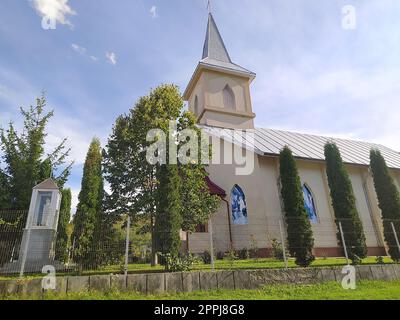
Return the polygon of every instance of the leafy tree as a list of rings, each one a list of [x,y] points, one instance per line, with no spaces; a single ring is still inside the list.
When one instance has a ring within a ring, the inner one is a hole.
[[[68,242],[69,238],[68,233],[68,226],[70,221],[71,215],[71,189],[62,189],[62,195],[59,214],[59,218],[57,230],[56,253],[55,257],[57,261],[61,261],[65,263],[68,262]]]
[[[7,175],[0,169],[0,208],[6,208],[10,206],[11,202],[11,200],[9,192],[9,187],[8,189],[9,184]]]
[[[9,262],[13,259],[17,258],[18,253],[18,249],[17,249],[20,245],[23,233],[23,229],[25,226],[28,210],[0,210],[0,266],[4,263]]]
[[[333,143],[328,142],[325,146],[326,169],[332,202],[332,204],[336,217],[335,221],[339,230],[339,222],[341,222],[347,251],[350,259],[355,263],[367,256],[367,249],[365,236],[363,231],[363,227],[356,206],[352,185],[348,174],[342,160],[338,147]],[[342,239],[339,231],[337,235],[339,244],[343,247]]]
[[[158,174],[159,187],[157,190],[157,217],[155,223],[155,232],[157,251],[163,254],[169,254],[174,257],[178,257],[181,246],[180,231],[182,222],[181,211],[180,186],[180,178],[179,176],[178,165],[170,165],[165,164],[160,167]]]
[[[152,264],[155,265],[155,255],[157,251],[156,240],[154,233],[157,217],[160,212],[157,207],[158,199],[158,188],[162,186],[158,180],[160,166],[151,164],[146,160],[147,149],[153,142],[146,141],[147,133],[153,129],[160,129],[168,134],[170,120],[177,124],[177,131],[194,126],[193,116],[188,113],[182,113],[184,105],[180,93],[175,85],[161,85],[150,92],[148,96],[140,98],[130,113],[119,117],[116,122],[104,153],[104,167],[105,179],[110,183],[111,193],[107,197],[107,208],[120,215],[127,213],[131,215],[133,222],[146,219],[152,234]],[[212,202],[216,206],[217,200],[211,201],[208,193],[203,191],[207,188],[203,181],[206,175],[204,167],[199,164],[179,166],[179,176],[181,180],[181,191],[186,189],[182,186],[191,186],[192,195],[187,191],[181,196],[181,207],[184,212],[183,224],[188,230],[194,228],[193,224],[200,221],[205,222],[213,211]],[[187,208],[197,208],[193,211],[185,210]],[[189,168],[195,172],[190,173]]]
[[[287,223],[287,231],[288,249],[291,255],[295,257],[296,264],[306,267],[315,259],[312,253],[314,242],[311,224],[307,213],[305,207],[301,183],[298,173],[296,162],[290,149],[286,146],[280,153],[280,168],[281,192],[284,206],[286,225]]]
[[[370,155],[370,163],[373,175],[374,183],[382,216],[384,229],[384,234],[385,240],[389,248],[389,253],[393,260],[398,261],[400,260],[400,254],[396,242],[395,236],[392,228],[391,221],[394,224],[396,232],[400,238],[400,196],[396,186],[391,176],[385,160],[379,150],[371,150]]]
[[[53,111],[45,113],[46,103],[46,98],[43,96],[36,100],[36,107],[31,106],[26,110],[22,108],[20,110],[24,120],[23,129],[21,135],[17,132],[12,121],[9,125],[8,129],[0,129],[0,137],[1,147],[5,168],[0,174],[0,188],[6,189],[1,199],[3,206],[10,208],[27,209],[29,206],[32,190],[35,185],[47,178],[49,178],[52,172],[59,172],[58,177],[53,177],[56,181],[58,186],[62,188],[70,173],[72,163],[65,166],[65,161],[70,151],[65,145],[67,140],[65,138],[50,154],[45,154],[45,150],[46,126],[53,115]]]
[[[205,171],[206,165],[201,163],[198,159],[206,159],[211,157],[211,148],[207,145],[201,144],[201,138],[204,134],[196,125],[196,120],[193,114],[189,112],[184,112],[178,121],[178,132],[188,129],[195,131],[199,139],[197,147],[198,149],[197,156],[190,164],[183,164],[178,161],[179,167],[179,174],[182,181],[180,190],[182,206],[182,230],[190,232],[194,232],[197,226],[208,221],[210,215],[216,211],[220,205],[220,198],[215,195],[210,195],[205,177],[209,174]],[[181,142],[180,146],[185,142]]]

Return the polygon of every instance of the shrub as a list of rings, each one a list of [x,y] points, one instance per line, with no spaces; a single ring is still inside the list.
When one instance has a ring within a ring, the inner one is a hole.
[[[225,256],[225,253],[220,251],[221,252],[217,252],[216,258],[218,259],[216,260],[223,260]]]
[[[194,255],[191,253],[184,254],[180,255],[171,255],[170,253],[164,254],[160,253],[160,255],[165,263],[165,270],[169,272],[189,271],[191,266],[195,263],[198,262],[198,258]]]
[[[250,258],[250,253],[248,249],[246,248],[242,248],[244,249],[238,250],[237,255],[240,260],[246,260]]]
[[[377,256],[376,259],[376,263],[379,264],[384,264],[384,260],[382,256]]]
[[[362,258],[361,258],[358,256],[357,255],[353,255],[352,260],[352,265],[358,265],[362,264]]]
[[[258,244],[256,238],[255,239],[254,235],[251,235],[250,246],[250,257],[253,258],[257,258],[258,256]]]
[[[225,258],[231,263],[229,263],[231,270],[233,267],[233,265],[235,260],[238,260],[238,258],[237,254],[235,250],[232,249],[227,252],[229,253],[227,253]]]
[[[272,239],[271,243],[272,247],[272,256],[276,259],[282,261],[284,260],[284,253],[282,244],[276,239]]]
[[[204,251],[201,257],[203,261],[204,264],[211,264],[211,253],[208,251]]]

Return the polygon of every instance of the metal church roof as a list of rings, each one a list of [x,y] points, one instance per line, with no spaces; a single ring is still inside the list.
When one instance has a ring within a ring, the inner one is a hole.
[[[342,158],[345,163],[369,166],[370,162],[369,155],[371,149],[379,149],[387,163],[388,167],[395,169],[400,169],[400,153],[382,145],[359,141],[328,137],[271,129],[258,128],[244,131],[240,130],[225,129],[203,125],[199,125],[207,134],[215,136],[253,150],[258,154],[266,156],[277,156],[286,144],[291,150],[296,158],[325,161],[324,150],[324,145],[329,141],[335,142],[341,153]],[[254,139],[247,137],[244,132],[254,133]]]

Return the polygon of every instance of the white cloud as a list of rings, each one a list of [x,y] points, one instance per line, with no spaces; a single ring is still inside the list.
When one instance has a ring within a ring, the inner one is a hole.
[[[71,22],[68,20],[68,16],[77,14],[68,4],[68,0],[33,0],[33,4],[36,11],[40,16],[49,18],[54,19],[59,23],[65,25],[73,26]]]
[[[98,57],[97,57],[93,55],[88,55],[88,50],[84,47],[81,46],[74,43],[71,46],[74,51],[83,56],[90,58],[93,62],[97,62],[99,60]]]
[[[108,59],[111,64],[116,65],[117,63],[117,57],[115,53],[113,52],[107,52],[106,54],[106,58]]]
[[[74,51],[80,54],[85,55],[87,51],[87,49],[83,47],[76,44],[72,44],[71,46]]]
[[[151,13],[152,18],[157,18],[158,16],[157,10],[157,6],[153,5],[150,10],[150,15]]]
[[[319,72],[306,72],[300,68],[277,66],[271,70],[269,74],[261,79],[253,93],[255,111],[258,115],[256,121],[259,126],[273,127],[283,129],[339,137],[345,137],[383,144],[396,150],[400,150],[400,143],[397,138],[400,133],[399,125],[400,117],[398,110],[398,101],[400,101],[400,69],[388,69],[384,68],[372,70],[358,68]]]
[[[70,188],[71,190],[71,219],[72,219],[76,212],[77,207],[79,200],[78,202],[78,198],[80,190],[81,189]]]

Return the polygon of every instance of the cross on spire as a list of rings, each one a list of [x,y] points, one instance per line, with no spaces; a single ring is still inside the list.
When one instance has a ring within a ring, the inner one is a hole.
[[[207,5],[208,14],[209,13],[211,13],[211,0],[208,0]]]

